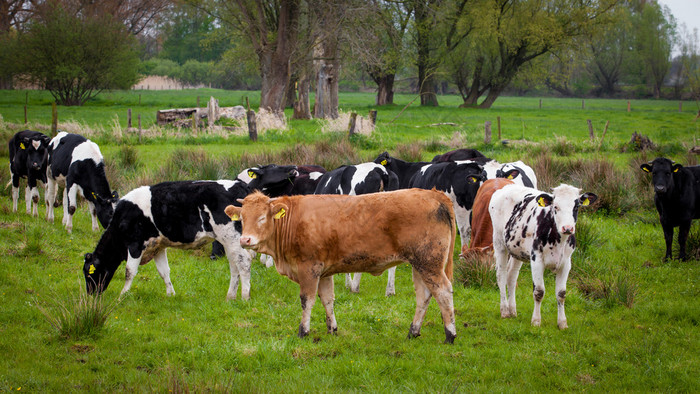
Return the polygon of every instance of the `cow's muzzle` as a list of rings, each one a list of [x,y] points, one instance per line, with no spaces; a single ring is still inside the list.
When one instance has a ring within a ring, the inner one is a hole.
[[[33,162],[31,166],[33,170],[40,170],[41,167],[39,163],[35,162]]]
[[[664,185],[655,185],[654,190],[655,188],[655,192],[660,193],[665,193],[667,189],[666,188]]]
[[[247,236],[242,236],[240,239],[240,245],[245,248],[254,248],[257,246],[257,242],[256,244],[251,237]]]
[[[575,230],[575,227],[573,226],[563,226],[562,229],[562,233],[565,235],[570,235],[574,234]]]

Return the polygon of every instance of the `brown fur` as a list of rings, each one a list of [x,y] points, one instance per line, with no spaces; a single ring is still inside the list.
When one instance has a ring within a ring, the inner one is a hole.
[[[471,220],[471,236],[469,246],[464,246],[459,257],[466,258],[473,254],[487,254],[492,253],[493,247],[493,243],[492,239],[493,233],[493,228],[491,218],[489,212],[489,205],[494,192],[508,185],[515,184],[512,181],[504,178],[496,178],[488,180],[479,188],[474,201]]]

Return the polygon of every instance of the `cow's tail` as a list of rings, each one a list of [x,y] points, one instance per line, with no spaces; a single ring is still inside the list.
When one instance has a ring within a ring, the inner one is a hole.
[[[448,255],[447,262],[445,266],[445,273],[449,280],[453,283],[453,266],[454,252],[454,248],[456,237],[456,225],[454,215],[453,213],[451,216],[451,221],[452,223],[450,227],[451,229],[451,239],[450,239]]]
[[[5,188],[6,189],[12,185],[12,178],[10,178],[10,179],[6,185]]]

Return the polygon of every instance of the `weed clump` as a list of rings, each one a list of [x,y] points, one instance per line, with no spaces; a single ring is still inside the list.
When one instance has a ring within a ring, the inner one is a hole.
[[[495,287],[497,283],[496,276],[496,269],[494,265],[492,253],[487,253],[475,252],[464,255],[460,255],[460,260],[455,266],[455,279],[460,282],[465,286],[484,289]]]
[[[56,330],[60,337],[74,339],[78,339],[96,335],[105,325],[110,315],[118,304],[118,299],[111,301],[105,300],[104,295],[90,295],[81,290],[77,296],[69,296],[68,298],[52,297],[52,305],[46,305],[37,301],[36,306],[49,324]]]

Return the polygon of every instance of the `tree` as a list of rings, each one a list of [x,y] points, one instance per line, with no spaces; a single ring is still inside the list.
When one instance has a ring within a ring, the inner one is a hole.
[[[436,73],[440,62],[436,52],[441,45],[441,41],[438,32],[437,25],[439,22],[437,15],[441,0],[411,0],[410,4],[414,14],[414,39],[417,52],[416,61],[416,65],[418,69],[418,81],[419,93],[422,106],[437,106],[438,102],[436,92]]]
[[[40,19],[31,22],[27,32],[19,36],[20,44],[22,48],[17,59],[18,67],[32,82],[40,84],[49,90],[59,104],[66,105],[80,105],[104,89],[113,88],[129,89],[137,80],[138,58],[135,39],[124,27],[122,23],[105,14],[93,17],[77,16],[68,12],[60,4],[45,12]]]
[[[671,52],[675,38],[675,20],[668,7],[661,7],[658,3],[652,2],[648,2],[643,7],[639,20],[638,25],[635,31],[637,35],[637,49],[642,61],[644,71],[652,87],[654,97],[658,99],[661,93],[661,87],[668,72],[671,64]]]
[[[189,60],[196,60],[200,62],[214,61],[220,59],[224,51],[230,47],[229,37],[220,26],[218,26],[214,18],[200,9],[184,4],[167,12],[161,25],[162,49],[158,56],[164,58],[173,60],[182,65]]]

